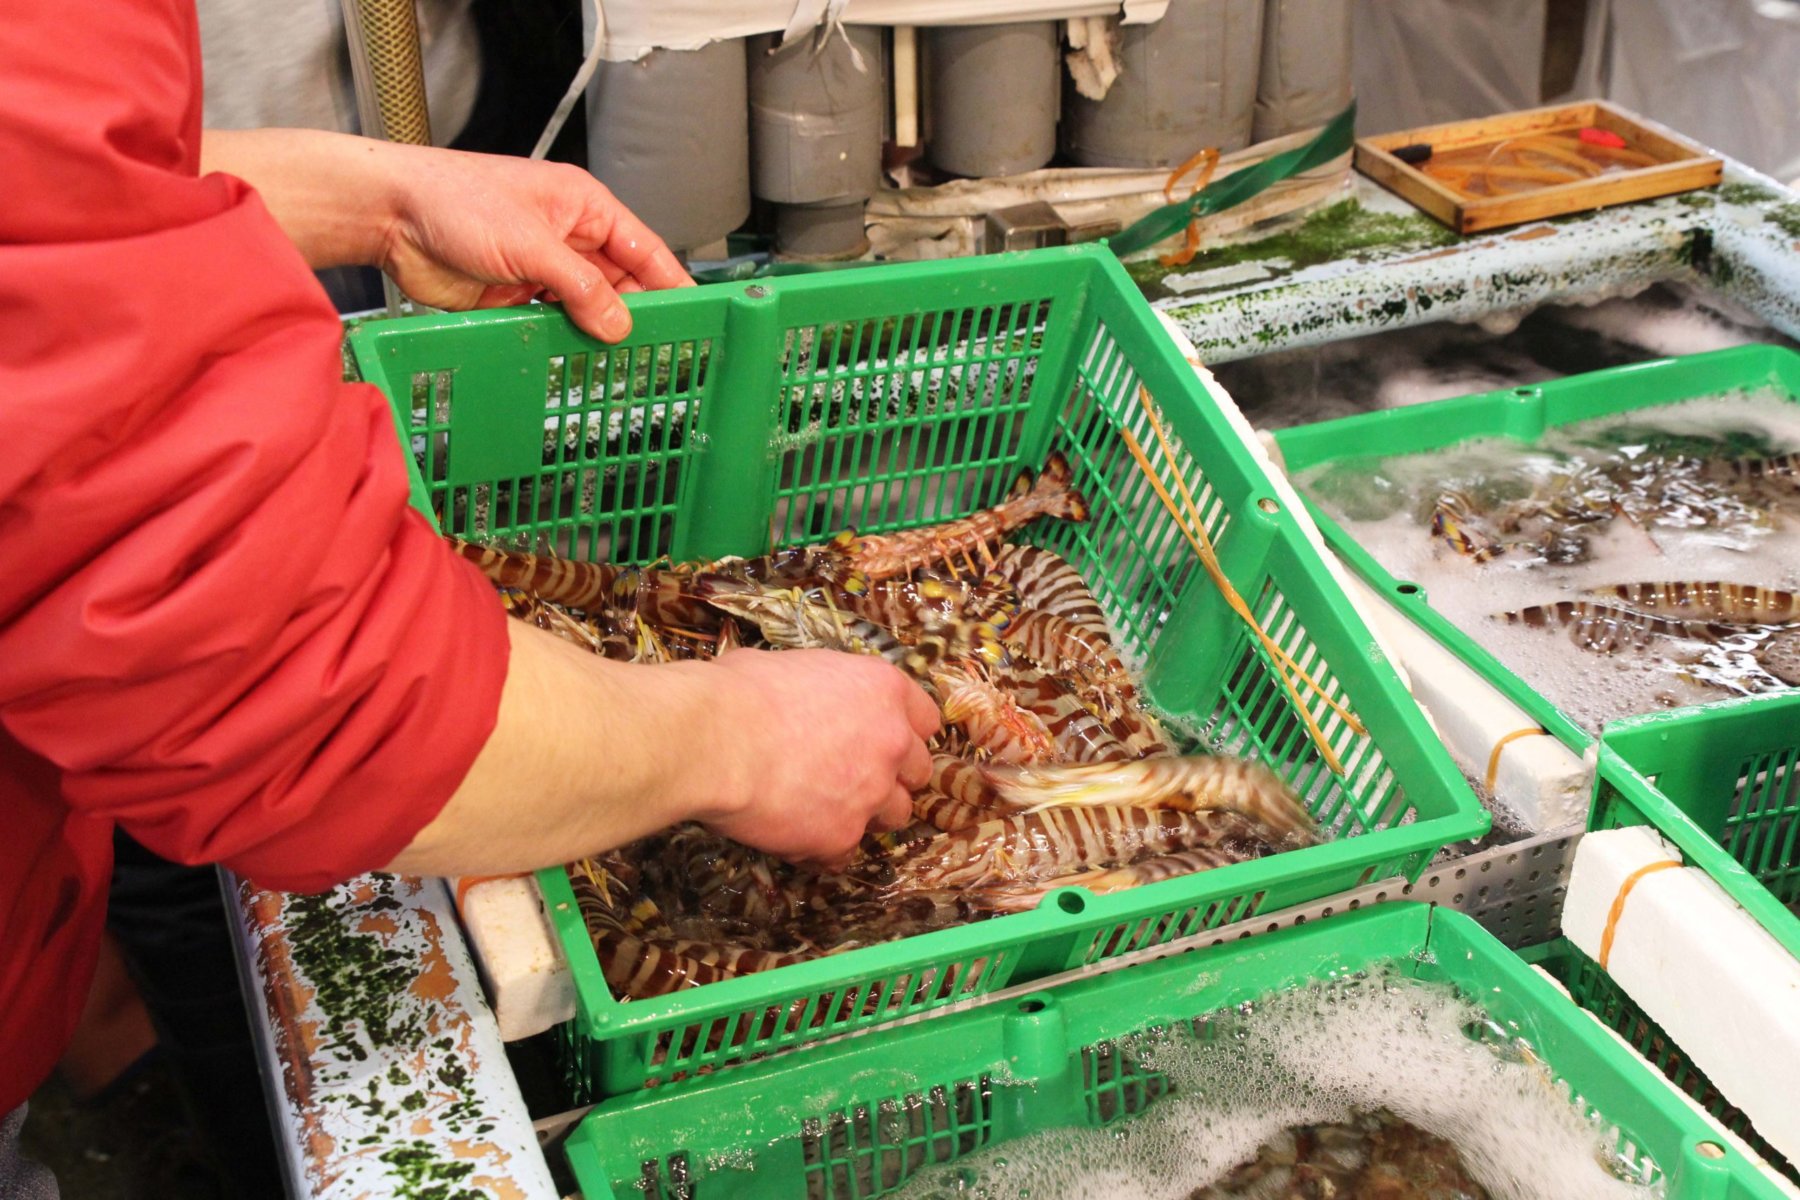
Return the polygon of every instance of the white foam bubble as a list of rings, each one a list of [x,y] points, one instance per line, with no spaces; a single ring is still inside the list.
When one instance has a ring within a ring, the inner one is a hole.
[[[1553,431],[1535,445],[1495,439],[1470,442],[1444,451],[1359,463],[1342,462],[1304,473],[1298,482],[1395,578],[1423,588],[1432,607],[1590,732],[1620,716],[1709,700],[1775,684],[1756,665],[1751,650],[1762,635],[1747,635],[1716,645],[1682,639],[1661,639],[1644,651],[1602,655],[1576,648],[1562,629],[1537,629],[1495,621],[1495,614],[1576,597],[1594,588],[1632,582],[1717,580],[1789,590],[1800,589],[1800,504],[1771,507],[1763,517],[1684,529],[1617,519],[1590,537],[1589,556],[1578,564],[1551,564],[1516,551],[1482,564],[1459,554],[1428,528],[1432,499],[1446,488],[1513,477],[1521,493],[1567,466],[1570,456],[1596,457],[1590,443],[1598,435],[1623,428],[1651,430],[1660,435],[1719,439],[1731,432],[1784,452],[1800,450],[1800,405],[1769,394],[1693,400]]]
[[[909,1200],[957,1196],[983,1200],[1085,1200],[1185,1198],[1256,1157],[1259,1148],[1291,1127],[1349,1120],[1351,1113],[1383,1110],[1455,1144],[1469,1173],[1497,1200],[1621,1200],[1655,1195],[1654,1187],[1622,1180],[1613,1166],[1612,1130],[1589,1120],[1540,1060],[1515,1040],[1478,1040],[1465,1030],[1489,1023],[1480,1009],[1443,987],[1385,974],[1321,984],[1276,995],[1226,1020],[1213,1040],[1173,1034],[1135,1048],[1140,1064],[1168,1073],[1174,1088],[1137,1116],[1100,1129],[1057,1130],[1024,1138],[920,1176],[901,1194]]]

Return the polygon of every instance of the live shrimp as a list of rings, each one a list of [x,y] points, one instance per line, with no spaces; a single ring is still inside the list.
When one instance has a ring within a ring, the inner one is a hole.
[[[1079,522],[1087,520],[1088,505],[1071,484],[1072,475],[1067,460],[1053,453],[1034,483],[1028,472],[1022,473],[1008,498],[999,505],[960,519],[881,536],[854,537],[848,552],[849,565],[873,582],[909,573],[919,568],[973,554],[991,563],[995,549],[1009,534],[1040,517],[1056,517]]]
[[[1234,811],[1269,829],[1274,837],[1309,845],[1315,837],[1315,822],[1309,812],[1274,772],[1261,763],[1229,755],[1146,758],[1129,762],[1086,765],[1038,764],[1023,766],[984,766],[983,775],[1003,804],[1028,812],[1059,806],[1127,806],[1192,812],[1219,809]]]
[[[960,888],[1009,885],[1047,879],[1086,869],[1116,866],[1143,858],[1199,848],[1213,848],[1235,841],[1266,841],[1266,835],[1247,819],[1233,812],[1184,812],[1133,807],[1096,806],[1057,808],[1007,816],[938,835],[891,862],[896,875],[890,887]]]

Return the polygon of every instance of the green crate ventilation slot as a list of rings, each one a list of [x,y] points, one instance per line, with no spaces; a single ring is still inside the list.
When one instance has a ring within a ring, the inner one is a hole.
[[[669,1078],[718,1066],[762,1057],[779,1050],[939,1007],[1005,986],[1016,956],[1010,945],[963,959],[865,979],[773,1007],[764,1004],[657,1035],[651,1059],[657,1078]],[[593,1047],[566,1025],[559,1034],[563,1049],[581,1061],[565,1063],[565,1080],[581,1095],[597,1095],[599,1080],[590,1073],[585,1052]]]
[[[687,462],[697,451],[693,430],[707,390],[713,348],[710,338],[555,355],[545,360],[542,464],[528,474],[452,486],[446,481],[455,371],[416,372],[412,377],[411,446],[441,526],[447,533],[589,560],[650,561],[668,553]]]
[[[797,1200],[865,1200],[890,1193],[925,1168],[954,1161],[986,1147],[993,1133],[993,1090],[989,1078],[981,1077],[933,1086],[923,1092],[908,1092],[872,1103],[863,1102],[804,1120],[799,1133],[803,1164],[803,1190],[796,1189]],[[644,1195],[662,1200],[704,1200],[717,1193],[694,1181],[689,1154],[678,1151],[664,1158],[643,1161],[637,1185]]]
[[[1723,849],[1751,873],[1783,904],[1800,917],[1800,820],[1800,745],[1748,758],[1739,768],[1727,818],[1717,837]]]
[[[1674,1086],[1741,1139],[1792,1182],[1800,1185],[1800,1171],[1760,1137],[1747,1117],[1716,1089],[1704,1073],[1692,1064],[1685,1054],[1603,969],[1569,941],[1559,940],[1539,963],[1563,984],[1576,1002],[1619,1035]]]
[[[784,446],[773,520],[777,545],[822,540],[849,526],[870,535],[957,517],[996,502],[1011,482],[1019,459],[1017,426],[1031,406],[1030,388],[1052,302],[1048,299],[832,325],[791,327],[786,331],[781,360]]]
[[[1148,657],[1185,588],[1214,588],[1117,430],[1128,430],[1144,449],[1166,490],[1177,495],[1176,478],[1185,482],[1215,547],[1228,536],[1231,516],[1194,459],[1164,422],[1174,461],[1163,454],[1140,400],[1141,380],[1102,323],[1076,366],[1071,396],[1056,421],[1051,448],[1065,453],[1092,511],[1085,525],[1051,522],[1031,531],[1034,541],[1064,555],[1080,568],[1129,649]],[[1220,751],[1264,759],[1292,786],[1333,839],[1397,825],[1413,813],[1373,739],[1350,730],[1321,697],[1302,687],[1300,697],[1346,767],[1341,780],[1328,770],[1277,678],[1268,652],[1248,631],[1232,622],[1229,635],[1239,649],[1225,676],[1223,693],[1203,727],[1204,740]],[[1265,578],[1259,595],[1239,586],[1263,630],[1337,702],[1347,703],[1347,694],[1281,591]],[[1370,879],[1399,871],[1402,860],[1371,868]],[[1254,915],[1254,908],[1230,919]]]
[[[1075,483],[1090,503],[1090,520],[1081,525],[1053,521],[1034,531],[1034,541],[1068,558],[1080,570],[1127,648],[1141,657],[1148,656],[1183,590],[1189,585],[1210,587],[1189,547],[1117,432],[1127,428],[1145,447],[1154,444],[1149,423],[1138,400],[1141,383],[1125,353],[1102,322],[1075,365],[1069,397],[1056,417],[1050,449],[1062,452],[1073,468]],[[1230,515],[1196,463],[1183,452],[1175,464],[1162,464],[1165,485],[1178,472],[1192,491],[1208,535],[1217,543],[1231,523]]]
[[[1174,1092],[1174,1085],[1166,1073],[1146,1067],[1128,1045],[1119,1041],[1107,1041],[1084,1047],[1081,1052],[1083,1098],[1088,1121],[1091,1126],[1105,1126],[1143,1111],[1156,1101]],[[1144,1034],[1154,1036],[1160,1030],[1150,1029]]]

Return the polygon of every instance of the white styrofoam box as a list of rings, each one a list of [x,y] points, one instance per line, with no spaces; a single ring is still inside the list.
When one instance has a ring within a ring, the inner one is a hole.
[[[1774,1148],[1790,1159],[1800,1158],[1800,1112],[1795,1081],[1800,1078],[1800,962],[1748,915],[1702,869],[1680,866],[1639,876],[1622,905],[1605,968],[1611,977],[1665,1032]],[[1682,859],[1680,853],[1647,825],[1588,833],[1577,846],[1563,914],[1564,935],[1598,962],[1610,914],[1626,880],[1645,866]]]
[[[465,886],[459,881],[454,885],[457,907],[496,1016],[502,1041],[513,1041],[545,1031],[575,1016],[575,990],[569,968],[555,937],[535,879],[528,875],[480,879]]]

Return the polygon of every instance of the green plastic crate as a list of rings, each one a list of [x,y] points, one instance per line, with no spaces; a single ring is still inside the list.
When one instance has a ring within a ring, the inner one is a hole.
[[[1288,470],[1296,474],[1329,462],[1364,457],[1390,457],[1433,451],[1476,439],[1506,438],[1530,443],[1550,428],[1714,394],[1770,388],[1800,401],[1800,355],[1781,347],[1752,345],[1617,367],[1550,382],[1354,416],[1280,431],[1275,436]],[[1310,499],[1307,504],[1331,548],[1368,583],[1569,747],[1583,752],[1594,738],[1430,605],[1424,591],[1413,582],[1397,580]]]
[[[1744,1141],[1795,1184],[1800,1184],[1800,1173],[1759,1135],[1746,1116],[1726,1099],[1680,1048],[1597,963],[1566,939],[1560,939],[1521,951],[1522,958],[1540,967],[1566,987],[1574,1000],[1617,1033],[1674,1086]]]
[[[1663,1174],[1670,1200],[1779,1195],[1748,1159],[1711,1141],[1709,1129],[1650,1069],[1467,916],[1419,904],[1393,903],[1146,964],[889,1031],[602,1103],[581,1123],[565,1149],[586,1200],[648,1196],[662,1200],[872,1200],[922,1170],[1047,1129],[1106,1125],[1141,1109],[1164,1089],[1164,1079],[1118,1046],[1119,1039],[1148,1030],[1174,1031],[1243,1003],[1327,977],[1382,967],[1419,980],[1447,983],[1480,1005],[1509,1036],[1522,1036],[1585,1107],[1619,1127],[1621,1153],[1640,1164],[1646,1152]]]
[[[743,554],[828,536],[847,523],[870,534],[958,516],[999,500],[1019,470],[1063,452],[1093,510],[1087,524],[1044,522],[1022,536],[1063,553],[1085,574],[1131,652],[1146,662],[1145,689],[1156,705],[1227,750],[1260,756],[1295,786],[1334,841],[1105,897],[1064,889],[1034,911],[851,952],[651,1000],[613,1000],[561,868],[538,876],[577,987],[578,1017],[563,1031],[576,1094],[599,1096],[947,1005],[977,994],[1394,875],[1414,878],[1440,847],[1485,832],[1488,818],[1244,446],[1108,252],[1090,246],[634,295],[632,340],[609,349],[577,333],[554,306],[370,323],[350,337],[362,375],[386,389],[416,461],[415,499],[450,531],[472,538],[542,537],[571,554],[627,561]],[[1179,470],[1197,498],[1225,569],[1273,639],[1359,715],[1369,734],[1357,735],[1316,698],[1310,704],[1347,769],[1341,779],[1326,769],[1257,644],[1230,613],[1117,436],[1122,426],[1153,447],[1139,388],[1155,397],[1175,445],[1176,463],[1156,459],[1168,487]],[[806,1006],[796,1028],[763,1015],[791,1002]]]

